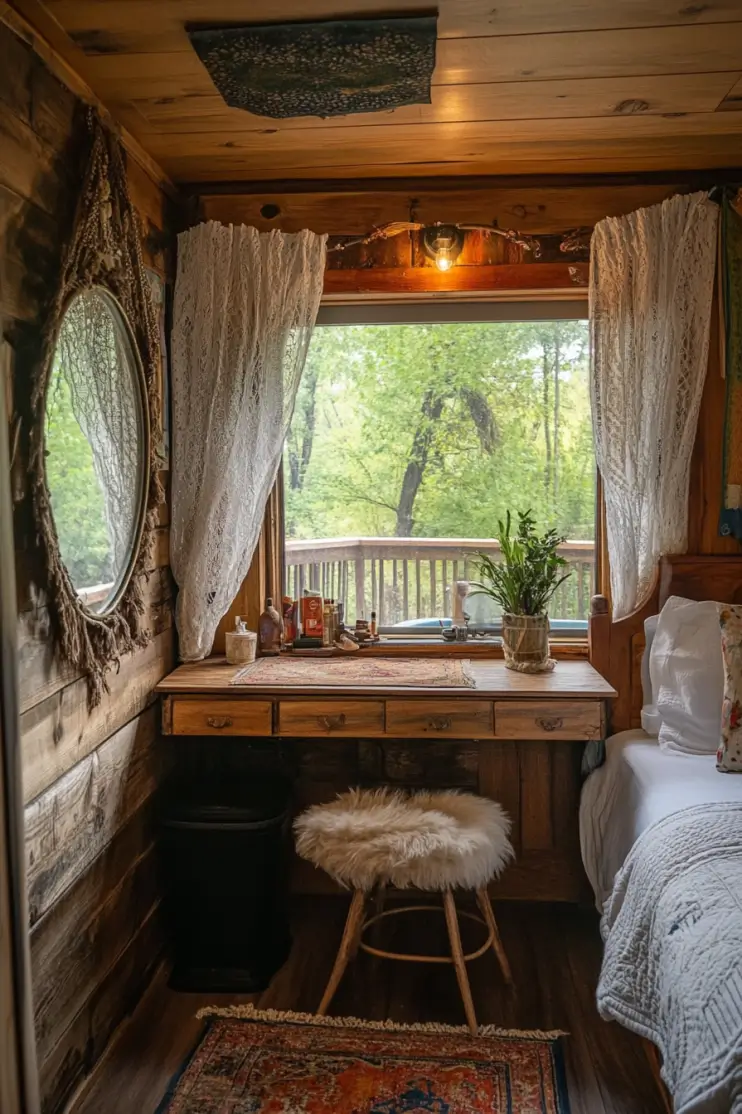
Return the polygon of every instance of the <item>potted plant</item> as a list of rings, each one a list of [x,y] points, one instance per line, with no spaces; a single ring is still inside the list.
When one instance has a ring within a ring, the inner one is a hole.
[[[511,536],[511,515],[508,510],[505,522],[498,521],[501,561],[496,561],[483,552],[478,555],[477,565],[480,581],[474,583],[472,595],[485,594],[502,607],[502,636],[505,661],[509,668],[526,672],[536,672],[550,670],[555,665],[549,654],[547,605],[557,589],[570,576],[570,571],[564,572],[568,562],[557,554],[558,546],[566,540],[551,529],[542,534],[537,533],[531,510],[519,513],[516,535]]]

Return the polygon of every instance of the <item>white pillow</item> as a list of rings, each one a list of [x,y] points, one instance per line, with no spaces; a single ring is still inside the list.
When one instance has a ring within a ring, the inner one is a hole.
[[[645,649],[642,656],[641,669],[641,680],[643,695],[643,704],[641,712],[641,725],[646,734],[657,738],[661,724],[661,718],[657,709],[653,693],[650,670],[650,659],[652,646],[659,618],[659,615],[654,615],[647,618],[644,623],[645,637]]]
[[[714,601],[696,602],[673,596],[668,599],[660,614],[650,654],[650,674],[654,702],[661,721],[658,737],[661,748],[668,751],[693,754],[716,754],[720,739],[724,679],[718,606]]]

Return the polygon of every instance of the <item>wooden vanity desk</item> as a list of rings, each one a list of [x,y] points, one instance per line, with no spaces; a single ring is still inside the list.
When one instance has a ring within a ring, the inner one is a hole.
[[[173,737],[177,762],[177,738],[197,738],[213,753],[214,739],[221,736],[229,746],[259,753],[265,769],[265,746],[277,752],[295,780],[297,809],[329,798],[351,785],[470,789],[500,802],[511,817],[517,859],[493,890],[495,896],[527,900],[578,900],[585,895],[586,883],[579,856],[578,817],[581,760],[586,742],[605,737],[607,702],[616,692],[586,660],[564,660],[550,673],[531,675],[509,671],[500,659],[471,660],[472,688],[292,687],[240,688],[229,683],[238,669],[217,658],[179,667],[156,687],[163,698],[163,734]],[[297,861],[294,887],[304,891],[327,889],[325,877]]]

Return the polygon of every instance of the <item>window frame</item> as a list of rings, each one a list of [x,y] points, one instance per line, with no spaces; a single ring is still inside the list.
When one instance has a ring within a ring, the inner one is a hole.
[[[578,290],[573,297],[565,297],[563,291],[538,297],[506,296],[452,297],[448,295],[405,296],[396,295],[385,298],[323,296],[315,325],[322,326],[447,323],[473,323],[569,320],[589,320],[588,305],[585,290]],[[396,647],[405,645],[413,654],[416,648],[438,646],[450,652],[452,648],[494,647],[500,644],[501,623],[474,626],[485,631],[490,637],[459,643],[446,642],[429,632],[411,630],[401,633],[398,627],[380,626],[380,633]],[[594,551],[596,592],[602,583],[602,529],[603,505],[600,477],[596,466],[596,494]],[[574,628],[564,627],[552,634],[552,642],[557,645],[562,642],[571,647],[587,646],[587,620],[575,620]],[[279,482],[281,486],[280,541],[281,561],[280,572],[281,596],[285,589],[285,522],[283,500],[283,459],[279,469]]]

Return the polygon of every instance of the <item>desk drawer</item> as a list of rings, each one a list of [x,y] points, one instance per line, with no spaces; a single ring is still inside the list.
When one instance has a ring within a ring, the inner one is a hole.
[[[392,736],[468,738],[493,737],[493,714],[491,701],[458,698],[453,700],[436,699],[415,701],[411,700],[387,700],[386,729],[388,735]]]
[[[249,700],[230,698],[209,697],[203,699],[177,698],[172,699],[172,735],[221,735],[244,736],[270,736],[272,732],[272,706],[270,701]]]
[[[497,738],[532,740],[589,740],[601,738],[603,733],[602,704],[596,701],[585,701],[553,700],[547,702],[495,701],[495,730]]]
[[[384,735],[384,701],[342,699],[344,700],[309,700],[281,701],[279,705],[279,735],[309,737],[314,736],[357,736],[359,737]]]

